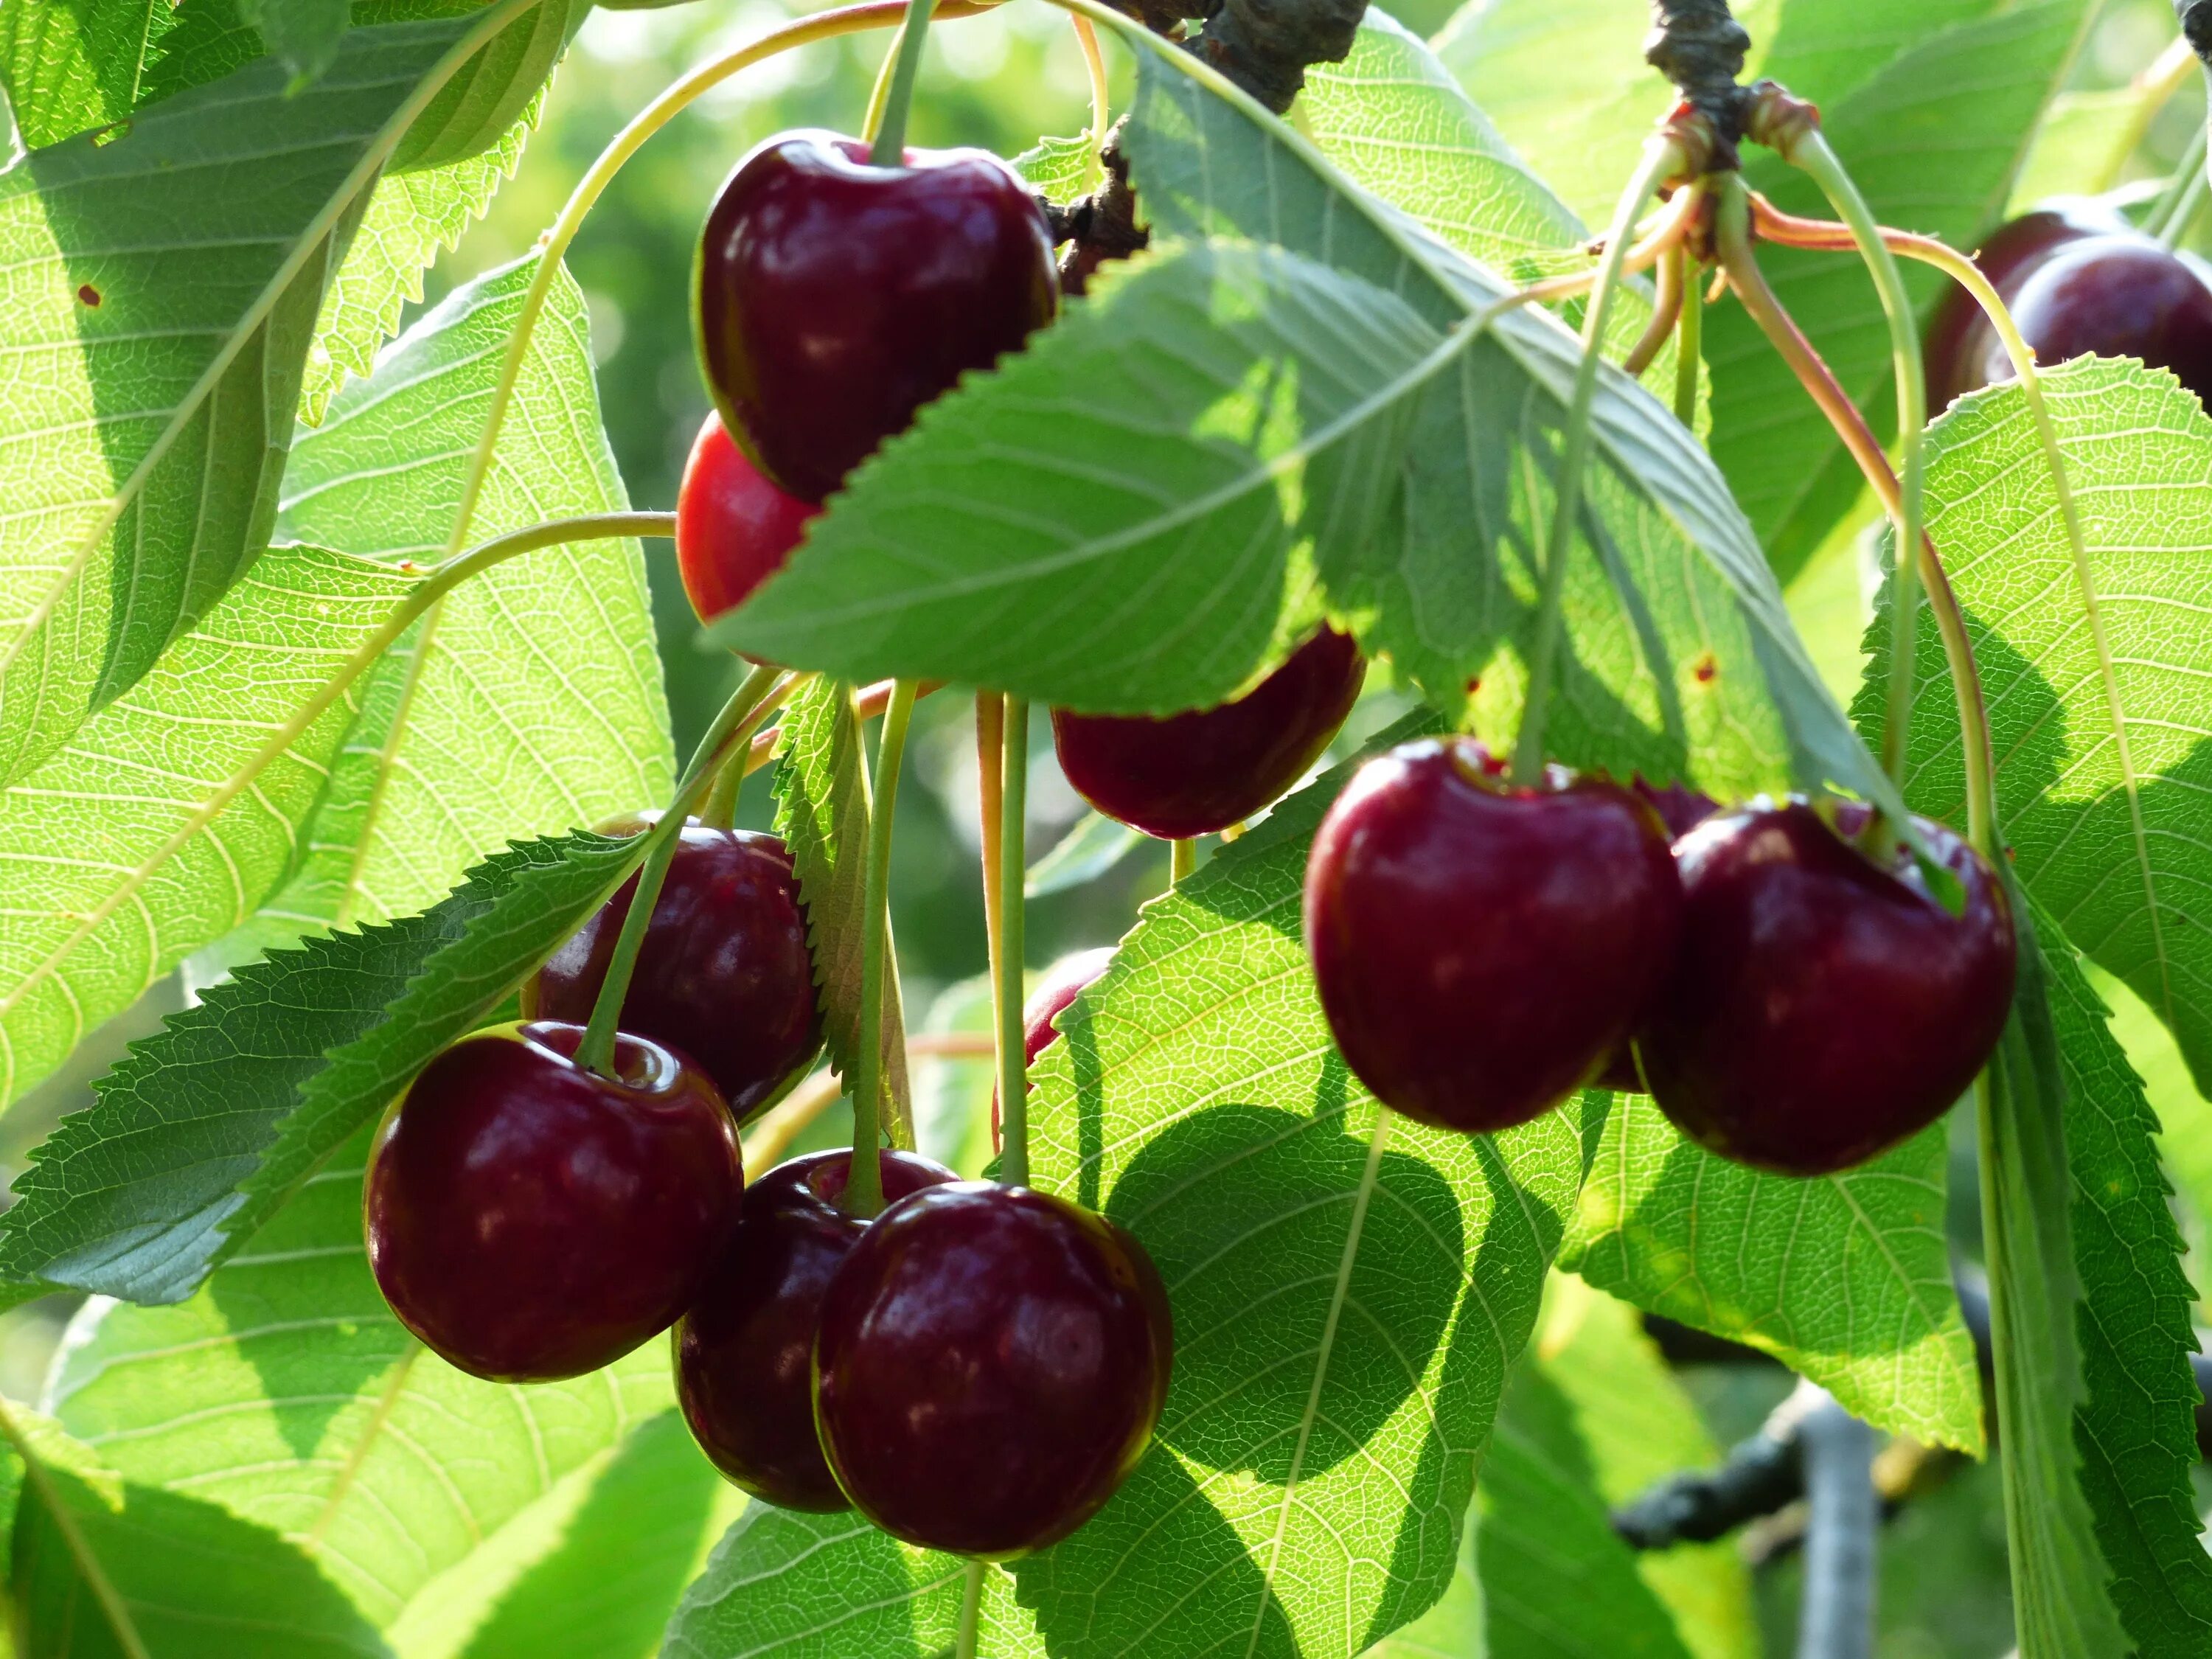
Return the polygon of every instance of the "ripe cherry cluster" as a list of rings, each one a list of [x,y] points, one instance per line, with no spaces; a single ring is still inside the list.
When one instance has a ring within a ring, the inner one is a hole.
[[[522,1023],[471,1035],[434,1060],[388,1111],[374,1144],[365,1199],[370,1261],[393,1311],[429,1347],[471,1374],[514,1382],[569,1377],[606,1364],[673,1324],[678,1395],[701,1447],[738,1486],[780,1505],[823,1511],[852,1506],[902,1539],[981,1559],[1005,1559],[1056,1541],[1093,1514],[1144,1454],[1164,1401],[1173,1350],[1167,1295],[1141,1246],[1107,1218],[1027,1187],[961,1180],[944,1166],[898,1150],[877,1152],[884,1207],[871,1217],[846,1206],[853,1153],[802,1156],[745,1185],[737,1127],[810,1067],[823,1043],[804,905],[787,849],[775,837],[686,823],[623,987],[612,1062],[597,1072],[578,1060],[637,889],[635,877],[524,988]],[[781,566],[845,475],[967,370],[986,368],[1052,318],[1059,291],[1043,215],[1013,171],[981,152],[905,152],[903,167],[871,166],[865,146],[825,133],[778,137],[741,161],[708,215],[695,280],[701,355],[717,407],[696,444],[678,501],[678,562],[702,617],[734,606]]]

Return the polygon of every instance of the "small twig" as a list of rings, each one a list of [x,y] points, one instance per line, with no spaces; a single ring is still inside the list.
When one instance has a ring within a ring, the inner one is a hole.
[[[1658,1550],[1682,1543],[1704,1543],[1717,1540],[1750,1522],[1783,1509],[1802,1495],[1803,1485],[1796,1432],[1798,1419],[1778,1411],[1758,1433],[1733,1449],[1717,1469],[1672,1475],[1613,1515],[1613,1530],[1636,1550]]]

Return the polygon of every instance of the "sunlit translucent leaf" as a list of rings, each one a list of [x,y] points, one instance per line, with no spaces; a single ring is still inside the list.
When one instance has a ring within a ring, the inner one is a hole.
[[[90,712],[128,687],[244,573],[269,536],[303,364],[326,283],[365,207],[378,163],[399,139],[410,98],[445,72],[465,27],[440,22],[354,29],[313,98],[287,99],[281,65],[259,62],[131,118],[125,125],[31,154],[0,176],[0,341],[8,367],[0,407],[0,471],[11,505],[0,526],[0,781],[18,778],[66,740]]]
[[[1664,1316],[1767,1351],[1828,1389],[1854,1413],[1893,1431],[1977,1451],[1982,1447],[1981,1393],[1972,1349],[1955,1302],[1945,1228],[1944,1140],[1940,1129],[1928,1132],[1874,1162],[1838,1175],[1804,1180],[1767,1175],[1717,1158],[1682,1137],[1647,1097],[1617,1097],[1587,1182],[1565,1261],[1595,1285]]]
[[[263,53],[260,35],[227,0],[176,7],[167,0],[75,0],[74,3],[12,3],[0,8],[0,72],[19,131],[27,145],[38,149],[117,120],[190,88],[219,78]]]
[[[392,159],[394,169],[405,170],[444,166],[482,154],[495,146],[538,94],[568,43],[590,12],[592,0],[538,0],[510,22],[465,63],[419,116]],[[497,0],[357,0],[355,23],[423,15],[463,15],[485,8]]]
[[[281,1206],[336,1146],[376,1115],[442,1047],[483,1019],[620,882],[634,860],[634,843],[585,835],[570,842],[538,842],[499,854],[431,911],[382,927],[336,934],[246,968],[142,1043],[100,1085],[96,1105],[65,1119],[17,1182],[15,1204],[0,1216],[0,1274],[152,1302],[178,1301]]]
[[[609,1370],[569,1382],[521,1389],[483,1382],[455,1371],[412,1340],[381,1303],[362,1249],[360,1175],[369,1134],[366,1128],[189,1302],[159,1310],[95,1301],[76,1320],[49,1386],[48,1409],[132,1488],[218,1508],[319,1570],[324,1593],[377,1630],[394,1626],[446,1576],[497,1558],[505,1528],[520,1522],[553,1547],[536,1508],[572,1474],[604,1462],[632,1427],[666,1410],[672,1395],[665,1346],[652,1341]],[[264,1612],[246,1584],[223,1598],[222,1613],[243,1626]],[[705,1524],[696,1489],[678,1486],[672,1501]],[[138,1534],[144,1554],[164,1553],[159,1528]]]
[[[667,718],[638,544],[623,539],[548,547],[489,569],[455,588],[380,665],[308,834],[308,855],[244,939],[226,945],[233,955],[316,926],[355,925],[412,913],[442,896],[475,860],[510,841],[588,826],[665,801],[673,777]],[[285,477],[281,526],[286,533],[380,559],[436,559],[450,536],[468,459],[483,424],[535,259],[526,258],[459,289],[383,355],[374,374],[343,388],[321,428],[301,434]],[[533,333],[469,537],[474,542],[552,519],[622,510],[629,503],[601,426],[581,294],[562,272]]]
[[[1026,182],[1056,204],[1066,204],[1088,192],[1101,176],[1091,134],[1072,137],[1042,136],[1036,145],[1014,158],[1012,164]]]
[[[399,603],[413,579],[387,568],[319,550],[276,549],[141,684],[94,718],[64,750],[0,798],[0,1101],[13,1097],[57,1066],[89,1029],[123,1009],[186,956],[245,921],[284,873],[353,714],[350,698],[304,725],[299,714]]]
[[[807,915],[809,939],[829,1056],[841,1077],[848,1077],[862,1040],[860,988],[866,848],[872,800],[860,748],[864,738],[853,711],[850,687],[824,677],[800,688],[782,715],[783,744],[775,777],[775,827],[791,852]],[[895,973],[886,973],[881,1029],[884,1127],[896,1146],[912,1146],[914,1128],[899,980]],[[895,963],[895,942],[886,917],[884,948]]]

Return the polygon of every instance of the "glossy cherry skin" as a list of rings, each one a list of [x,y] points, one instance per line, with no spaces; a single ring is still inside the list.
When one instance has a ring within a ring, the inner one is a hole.
[[[786,563],[820,508],[783,490],[765,477],[732,441],[718,414],[709,413],[695,442],[678,489],[674,538],[681,578],[688,597],[702,621],[709,621],[739,605]]]
[[[708,1072],[741,1122],[811,1062],[823,1041],[805,917],[788,851],[773,835],[686,826],[653,912],[622,1011],[621,1028],[680,1051]],[[526,984],[521,1004],[526,1016],[586,1024],[636,887],[635,877]],[[640,818],[611,827],[610,834],[643,827]]]
[[[735,1123],[708,1078],[662,1047],[625,1034],[617,1042],[617,1082],[584,1070],[572,1059],[583,1032],[575,1025],[537,1021],[477,1032],[442,1052],[386,1111],[374,1141],[363,1191],[368,1255],[380,1288],[396,1315],[427,1346],[461,1370],[493,1381],[523,1383],[576,1376],[608,1364],[665,1328],[693,1302],[737,1220],[744,1174]]]
[[[1653,785],[1638,775],[1632,781],[1631,789],[1656,811],[1670,838],[1678,838],[1719,810],[1718,803],[1702,792],[1682,784]],[[1625,1042],[1613,1054],[1592,1085],[1620,1092],[1645,1093],[1644,1085],[1637,1067],[1631,1042]]]
[[[982,150],[906,151],[903,168],[870,167],[866,145],[824,131],[795,131],[771,138],[748,155],[723,185],[707,217],[695,274],[696,318],[705,374],[728,430],[768,476],[793,495],[817,502],[838,487],[851,469],[966,372],[988,368],[1053,317],[1059,293],[1049,233],[1036,202],[1012,168]]]
[[[1428,1124],[1469,1131],[1497,1131],[1532,1119],[1593,1079],[1638,1024],[1670,962],[1683,901],[1664,829],[1650,805],[1625,787],[1551,769],[1539,786],[1510,786],[1478,744],[1462,740],[1407,744],[1364,766],[1328,812],[1310,853],[1304,893],[1304,933],[1323,1008],[1345,1060],[1380,1101]]]
[[[1808,805],[1795,802],[1716,817],[1683,838],[1676,848],[1686,899],[1677,963],[1638,1042],[1645,1075],[1662,1109],[1686,1134],[1717,1153],[1765,1169],[1807,1176],[1860,1164],[1936,1121],[1965,1092],[1996,1042],[2008,1015],[2017,956],[2013,920],[2001,882],[1981,857],[1944,826],[1920,820],[1922,832],[1965,889],[1965,912],[1954,918],[1928,894],[1915,863],[1902,849],[1886,871],[1844,841]]]
[[[692,1307],[676,1327],[673,1340],[677,1395],[696,1440],[724,1474],[741,1488],[781,1507],[827,1513],[850,1507],[823,1458],[813,1419],[811,1364],[823,1296],[832,1274],[861,1237],[867,1224],[837,1208],[850,1167],[850,1152],[824,1152],[792,1159],[762,1176],[745,1191],[734,1235]],[[951,1170],[913,1153],[886,1150],[878,1158],[885,1199],[892,1202],[925,1187],[957,1179]]]
[[[933,1186],[886,1209],[846,1257],[825,1294],[815,1350],[816,1419],[824,1451],[843,1491],[867,1519],[907,1541],[983,1559],[1006,1559],[1064,1538],[1101,1507],[1144,1454],[1164,1401],[1172,1355],[1172,1328],[1164,1290],[1140,1245],[1118,1226],[1057,1196],[988,1182]]]
[[[2212,285],[2194,257],[2168,252],[2109,212],[2090,208],[2027,215],[2001,229],[1978,258],[2041,364],[2056,364],[2085,354],[2140,359],[2150,367],[2167,368],[2201,398],[2212,394]],[[1954,290],[1931,325],[1929,349],[1931,406],[1938,409],[1960,394],[2012,377],[2012,367],[1996,334],[1963,289]]]
[[[1249,693],[1224,705],[1158,719],[1053,713],[1055,746],[1060,767],[1072,787],[1103,814],[1163,839],[1183,839],[1218,832],[1258,812],[1290,789],[1328,746],[1355,703],[1364,676],[1364,662],[1352,638],[1325,627]]]
[[[1065,955],[1047,970],[1024,1006],[1023,1018],[1025,1066],[1034,1065],[1039,1055],[1059,1037],[1056,1021],[1082,990],[1103,974],[1115,955],[1112,947],[1100,947]],[[995,1152],[1002,1146],[1000,1097],[994,1085],[991,1100],[993,1146]]]

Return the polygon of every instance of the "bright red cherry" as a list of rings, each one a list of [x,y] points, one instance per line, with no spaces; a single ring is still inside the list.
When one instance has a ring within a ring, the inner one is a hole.
[[[1110,947],[1100,947],[1066,955],[1048,969],[1024,1006],[1023,1020],[1025,1066],[1034,1065],[1041,1053],[1059,1037],[1056,1022],[1080,991],[1101,976],[1112,962],[1115,951]],[[1000,1097],[994,1085],[991,1100],[993,1146],[995,1152],[1002,1146]]]
[[[363,1193],[368,1254],[380,1288],[396,1315],[428,1346],[459,1369],[495,1382],[525,1382],[573,1377],[606,1365],[669,1326],[693,1301],[736,1221],[744,1175],[735,1124],[709,1079],[662,1047],[626,1034],[617,1040],[616,1079],[601,1078],[574,1063],[581,1028],[544,1021],[493,1028],[463,1039],[435,1058],[386,1112],[373,1144]]]
[[[1926,839],[1965,890],[1964,913],[1954,917],[1930,895],[1911,856],[1902,848],[1883,869],[1837,834],[1810,805],[1796,802],[1716,817],[1682,839],[1676,848],[1686,899],[1677,961],[1638,1041],[1646,1077],[1661,1107],[1686,1134],[1720,1155],[1782,1173],[1810,1176],[1856,1165],[1941,1117],[1967,1088],[1995,1046],[2009,1012],[2017,954],[2009,904],[1996,875],[1973,849],[1941,824],[1917,819]],[[1838,817],[1847,834],[1864,823],[1863,808]]]
[[[697,1299],[674,1330],[675,1369],[678,1399],[695,1437],[717,1467],[743,1490],[785,1508],[830,1512],[849,1507],[823,1457],[814,1423],[810,1365],[822,1298],[831,1275],[861,1237],[867,1224],[837,1208],[851,1165],[849,1151],[817,1152],[787,1162],[751,1183],[741,1203],[736,1231]],[[957,1180],[952,1171],[913,1153],[886,1150],[878,1156],[884,1197],[891,1202],[930,1185]]]
[[[2212,287],[2194,256],[2169,252],[2100,204],[2076,204],[2024,216],[2002,228],[1977,258],[2041,364],[2056,364],[2084,354],[2140,359],[2151,367],[2167,368],[2201,398],[2212,395]],[[1960,394],[2013,377],[2011,364],[1994,331],[1965,290],[1953,287],[1931,325],[1928,347],[1930,407],[1939,409]]]
[[[1065,1538],[1101,1507],[1143,1455],[1164,1401],[1173,1349],[1165,1293],[1141,1246],[1116,1225],[1064,1200],[1024,1188],[964,1181],[927,1188],[885,1209],[846,1257],[824,1296],[815,1352],[817,1423],[824,1451],[842,1489],[867,1519],[907,1541],[971,1557],[1006,1559]]]
[[[1181,839],[1218,832],[1263,810],[1293,786],[1322,753],[1350,714],[1364,679],[1364,663],[1351,637],[1325,627],[1248,694],[1226,704],[1162,719],[1052,714],[1059,763],[1073,787],[1102,813],[1161,839]]]
[[[1310,851],[1304,891],[1304,934],[1331,1031],[1351,1068],[1382,1103],[1429,1124],[1470,1131],[1498,1130],[1532,1119],[1592,1079],[1638,1024],[1670,963],[1682,898],[1662,823],[1649,803],[1620,785],[1553,769],[1531,787],[1505,783],[1480,745],[1460,739],[1406,744],[1364,766],[1328,811]]]
[[[677,1049],[707,1070],[741,1122],[811,1062],[823,1041],[804,911],[788,851],[773,835],[687,824],[653,912],[621,1013],[621,1028]],[[586,1024],[636,887],[634,877],[525,985],[521,1004],[526,1016]],[[641,817],[608,827],[607,834],[633,833],[645,826]]]
[[[795,495],[817,502],[838,487],[848,471],[967,372],[988,368],[1053,317],[1059,293],[1048,228],[1028,187],[1007,164],[981,150],[907,151],[902,168],[871,167],[864,143],[825,132],[799,131],[772,137],[745,157],[722,187],[707,217],[694,278],[698,337],[706,377],[731,434],[770,477]]]
[[[820,507],[787,494],[766,477],[732,441],[718,414],[710,412],[694,444],[679,487],[674,538],[680,574],[687,594],[702,621],[709,621],[743,603],[760,585],[782,568]]]

